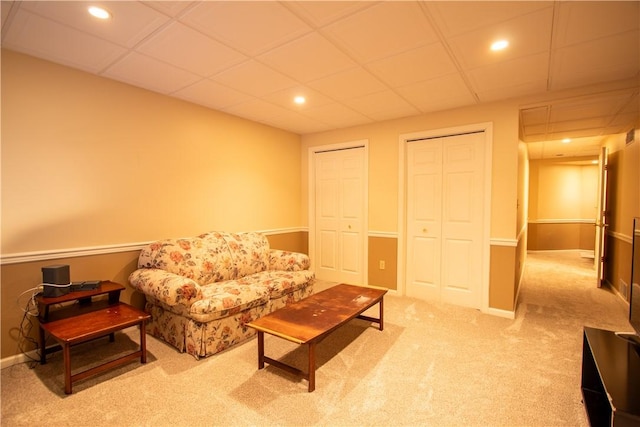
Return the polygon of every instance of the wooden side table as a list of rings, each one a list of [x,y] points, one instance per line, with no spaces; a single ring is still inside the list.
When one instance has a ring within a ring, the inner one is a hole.
[[[101,283],[97,289],[73,292],[59,297],[47,298],[41,296],[37,298],[40,324],[39,333],[41,357],[41,364],[46,363],[46,354],[62,349],[63,353],[65,370],[65,394],[71,394],[73,382],[98,374],[106,370],[122,365],[140,357],[141,363],[146,363],[146,342],[145,325],[150,315],[129,305],[119,301],[120,293],[125,288],[121,284],[106,281]],[[70,350],[71,346],[109,335],[112,342],[115,332],[136,325],[140,327],[140,349],[124,356],[76,374],[71,375],[71,359]],[[50,334],[60,345],[49,349],[45,348],[45,332]],[[74,303],[54,309],[55,304]]]

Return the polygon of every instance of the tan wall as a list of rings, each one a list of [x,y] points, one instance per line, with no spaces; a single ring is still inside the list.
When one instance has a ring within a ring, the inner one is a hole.
[[[590,163],[595,157],[582,158],[530,160],[528,250],[593,250],[595,245],[595,221],[597,213],[598,181],[599,167]]]
[[[581,223],[530,223],[528,227],[528,250],[576,250],[593,251],[595,246],[595,227],[593,223],[589,224]]]
[[[605,280],[628,300],[629,296],[629,288],[625,291],[620,288],[620,280],[629,285],[631,278],[631,260],[633,229],[633,217],[640,217],[640,128],[635,129],[635,141],[629,144],[625,144],[624,135],[618,135],[608,138],[605,144],[609,150],[609,199],[608,208],[611,213],[609,217],[609,228],[606,241],[605,258]]]
[[[268,234],[267,237],[271,248],[308,254],[308,232],[293,232],[272,234]]]
[[[516,289],[514,286],[515,281],[514,274],[516,270],[516,256],[517,248],[506,246],[491,246],[490,255],[490,280],[491,286],[489,292],[489,306],[496,309],[508,311],[515,310]]]
[[[2,50],[2,254],[151,241],[161,236],[190,236],[204,231],[221,229],[232,231],[300,227],[300,139],[298,135],[238,118],[114,81],[9,51]]]
[[[368,237],[368,284],[374,286],[385,287],[393,290],[397,290],[397,239],[384,237]],[[380,261],[384,261],[385,265],[384,269],[380,269]]]

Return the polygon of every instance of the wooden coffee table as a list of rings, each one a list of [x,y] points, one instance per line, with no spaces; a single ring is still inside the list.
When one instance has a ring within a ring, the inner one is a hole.
[[[336,329],[353,319],[358,318],[379,324],[379,330],[383,330],[383,297],[387,293],[386,289],[339,284],[295,303],[290,304],[246,325],[257,330],[258,348],[258,369],[264,369],[265,362],[308,380],[308,392],[315,391],[315,354],[316,344]],[[268,357],[264,355],[264,332],[301,345],[305,343],[308,347],[308,372],[304,372],[294,367]],[[361,314],[374,305],[379,303],[379,318],[373,318]]]

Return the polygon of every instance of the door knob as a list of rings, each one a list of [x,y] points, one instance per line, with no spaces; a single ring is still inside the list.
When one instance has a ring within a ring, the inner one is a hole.
[[[427,228],[423,228],[422,231],[423,233],[427,233],[428,232]]]

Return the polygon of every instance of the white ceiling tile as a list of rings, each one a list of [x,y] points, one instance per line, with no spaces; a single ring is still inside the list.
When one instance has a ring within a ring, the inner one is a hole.
[[[531,141],[547,139],[546,138],[548,130],[547,127],[547,122],[543,122],[545,123],[534,125],[520,125],[524,131],[524,137],[525,141]]]
[[[342,100],[350,98],[359,97],[370,94],[383,91],[387,88],[381,81],[359,66],[308,83],[309,86],[318,90],[337,100]]]
[[[68,26],[129,48],[133,47],[147,36],[169,21],[169,17],[139,2],[129,1],[99,1],[95,2],[77,1],[29,1],[22,3],[22,7],[49,19],[63,23]],[[88,12],[88,7],[93,5],[100,6],[109,11],[113,15],[110,19],[103,21],[91,16]]]
[[[338,103],[332,103],[317,107],[304,109],[301,113],[307,116],[322,122],[330,124],[334,128],[338,128],[356,125],[360,125],[373,122],[372,120],[359,113],[356,112],[352,109]]]
[[[614,80],[624,79],[637,77],[640,69],[640,32],[633,31],[609,37],[560,49],[554,52],[551,59],[552,63],[551,70],[551,90],[563,89]]]
[[[435,43],[424,46],[376,61],[367,64],[367,68],[371,70],[378,77],[392,87],[402,86],[426,80],[453,73],[457,71],[456,65],[454,64],[445,48],[439,43]]]
[[[157,92],[165,94],[169,94],[181,89],[198,81],[200,77],[194,74],[147,56],[133,52],[128,55],[105,71],[104,75],[108,77]]]
[[[20,9],[13,18],[11,25],[2,40],[2,46],[55,62],[94,73],[98,73],[119,57],[127,52],[124,48],[96,37],[46,19],[32,13]]]
[[[544,54],[537,54],[506,61],[500,64],[495,64],[470,70],[467,73],[473,89],[483,102],[512,97],[534,94],[542,92],[546,89],[548,68],[548,56]],[[487,96],[492,93],[500,93],[502,96]]]
[[[411,116],[419,114],[420,112],[391,90],[387,90],[380,92],[349,100],[345,100],[343,103],[369,118],[376,120],[386,120],[406,116]]]
[[[543,93],[546,88],[547,80],[540,80],[536,81],[529,81],[520,83],[513,86],[491,89],[487,89],[480,92],[476,93],[478,99],[480,103],[492,102],[501,100],[510,99]]]
[[[289,113],[289,114],[277,117],[272,117],[265,120],[264,123],[277,128],[281,128],[290,127],[292,132],[299,134],[305,134],[325,131],[331,129],[329,125],[297,113]]]
[[[546,8],[525,16],[500,23],[490,27],[485,27],[450,39],[450,45],[454,54],[463,68],[468,69],[510,60],[516,58],[549,51],[551,42],[552,9]],[[502,51],[491,51],[490,47],[493,42],[500,39],[509,39],[509,47]]]
[[[260,99],[253,98],[245,102],[226,108],[225,111],[234,114],[236,114],[242,117],[260,117],[259,121],[263,121],[268,118],[270,118],[287,115],[288,113],[287,109],[272,104]]]
[[[261,97],[268,94],[297,85],[296,81],[286,76],[255,60],[250,60],[222,72],[212,77],[213,80],[242,92],[251,94],[257,97]]]
[[[311,31],[310,27],[279,3],[272,1],[253,1],[243,2],[213,1],[209,2],[205,1],[200,3],[181,17],[181,21],[251,56],[257,55],[285,43]]]
[[[402,96],[418,108],[422,112],[429,112],[444,109],[454,108],[460,106],[474,104],[475,100],[462,78],[459,74],[453,74],[405,86],[397,89]]]
[[[450,37],[498,24],[546,8],[551,9],[555,3],[544,1],[436,1],[423,3],[431,13],[436,23],[444,35]]]
[[[192,1],[180,0],[174,1],[160,0],[158,1],[142,1],[142,3],[159,11],[169,16],[174,17],[178,16],[179,14],[197,2]]]
[[[225,109],[225,112],[249,119],[272,126],[283,128],[287,123],[294,124],[296,132],[313,132],[327,128],[327,125],[307,117],[298,112],[292,111],[258,99],[254,99],[247,102]]]
[[[613,133],[628,132],[633,126],[628,125],[634,121],[632,120],[637,120],[638,116],[635,112],[630,112],[628,113],[624,112],[614,116],[607,124],[607,131],[604,133]]]
[[[203,77],[207,77],[246,60],[246,56],[178,22],[174,22],[161,32],[153,36],[138,47],[137,51],[184,69],[189,70]]]
[[[588,119],[571,120],[565,121],[559,121],[555,122],[549,127],[549,131],[553,134],[554,133],[571,131],[575,135],[576,131],[597,128],[599,128],[606,125],[606,119],[602,117],[595,117]]]
[[[536,106],[524,107],[520,109],[520,119],[521,123],[543,123],[547,120],[550,109],[550,105],[542,105]]]
[[[303,83],[314,80],[355,67],[356,63],[345,54],[318,33],[312,33],[262,55],[258,59],[285,74]]]
[[[561,2],[557,3],[558,13],[558,23],[554,43],[555,47],[563,47],[599,38],[636,30],[640,27],[640,2],[636,1],[574,1],[572,2]]]
[[[296,13],[308,21],[312,22],[317,27],[321,27],[364,8],[370,7],[376,3],[372,1],[328,1],[287,1],[282,3],[288,8]]]
[[[382,2],[339,21],[324,28],[325,33],[345,47],[353,57],[362,62],[367,62],[382,58],[437,41],[437,36],[417,2]]]
[[[629,93],[621,92],[622,93],[593,97],[584,97],[578,102],[557,103],[550,108],[550,120],[563,122],[585,118],[590,119],[596,117],[609,116],[617,111],[623,110],[632,98]]]
[[[188,101],[215,109],[223,110],[230,107],[254,99],[249,95],[245,94],[215,82],[209,79],[204,79],[174,93],[175,96]]]
[[[15,11],[11,12],[15,5],[15,10],[19,9],[18,8],[15,3],[16,2],[9,2],[3,1],[0,3],[1,23],[1,27],[4,29],[10,14],[15,13]]]

